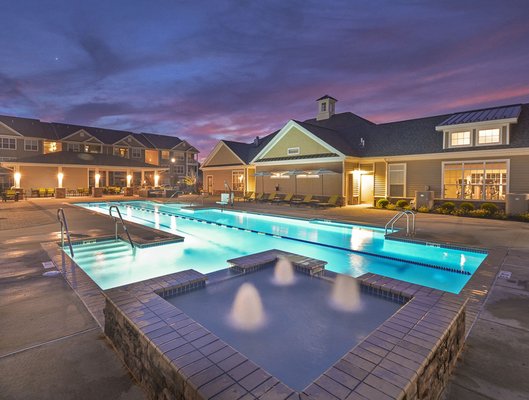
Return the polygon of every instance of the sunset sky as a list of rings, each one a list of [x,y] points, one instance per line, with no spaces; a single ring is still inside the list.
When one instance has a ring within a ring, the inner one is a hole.
[[[316,115],[315,99],[327,93],[338,99],[337,112],[350,111],[376,122],[384,122],[502,104],[529,102],[529,1],[417,1],[390,0],[386,1],[183,1],[169,0],[133,1],[58,1],[26,0],[5,2],[2,6],[2,30],[0,34],[0,114],[37,118],[44,120],[177,135],[198,147],[203,159],[219,138],[248,141],[282,127],[289,119],[307,119]]]

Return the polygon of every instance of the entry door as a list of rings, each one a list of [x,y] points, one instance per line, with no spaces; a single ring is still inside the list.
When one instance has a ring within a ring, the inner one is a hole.
[[[208,175],[207,178],[207,192],[210,194],[214,193],[213,192],[213,177],[212,175]]]
[[[374,197],[374,176],[370,174],[361,174],[360,197],[360,202],[364,204],[368,203],[373,205]]]

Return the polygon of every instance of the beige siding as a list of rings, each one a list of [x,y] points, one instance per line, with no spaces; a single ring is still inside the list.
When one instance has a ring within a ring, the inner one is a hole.
[[[226,147],[227,146],[223,144],[214,156],[208,163],[207,166],[220,166],[225,165],[242,164],[241,160],[236,156],[234,154],[230,149]]]
[[[224,182],[227,182],[232,187],[232,171],[241,171],[245,169],[241,167],[241,168],[226,169],[218,170],[203,170],[203,186],[204,190],[207,190],[208,175],[213,177],[213,192],[216,194],[227,191],[225,189]]]
[[[63,170],[64,177],[63,180],[63,187],[70,189],[84,188],[88,187],[88,168],[68,168],[64,167]]]
[[[345,191],[345,195],[347,204],[358,204],[359,188],[359,181],[354,173],[354,170],[358,169],[360,165],[356,162],[346,161],[344,162],[345,184],[346,186]]]
[[[441,160],[422,160],[418,161],[410,161],[406,162],[406,191],[403,197],[414,197],[416,191],[424,191],[427,186],[434,191],[434,195],[437,199],[442,196],[441,189],[442,164]]]
[[[529,156],[512,156],[510,163],[510,178],[509,176],[510,184],[509,191],[512,193],[529,193]]]
[[[20,169],[21,176],[21,180],[20,184],[23,189],[25,189],[28,194],[31,188],[35,189],[42,188],[56,188],[58,184],[57,173],[58,175],[58,167],[31,167],[21,166]]]
[[[20,135],[16,133],[11,129],[2,123],[0,121],[0,135],[5,136],[10,136],[21,137]]]
[[[374,197],[386,197],[386,162],[376,162],[374,168]]]
[[[300,155],[321,154],[328,154],[332,152],[302,132],[298,128],[293,127],[270,149],[263,155],[259,158],[268,158],[283,157],[287,156],[287,148],[300,147]]]

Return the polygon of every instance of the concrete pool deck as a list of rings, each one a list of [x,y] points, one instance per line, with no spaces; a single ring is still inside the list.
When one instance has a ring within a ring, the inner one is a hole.
[[[60,277],[43,278],[40,262],[49,260],[39,243],[57,240],[58,225],[55,215],[56,209],[65,203],[93,200],[86,198],[71,199],[38,199],[0,204],[0,250],[4,256],[0,264],[0,313],[2,321],[2,340],[0,344],[0,369],[7,372],[0,375],[0,392],[9,399],[54,398],[143,398],[144,394],[132,381],[118,358],[102,338],[100,329],[73,291]],[[467,345],[445,394],[446,399],[464,399],[528,398],[529,384],[525,378],[529,373],[529,317],[526,311],[529,307],[529,249],[527,245],[529,237],[529,224],[507,221],[475,219],[427,214],[419,214],[417,218],[417,238],[480,247],[503,247],[508,251],[500,268],[513,273],[509,279],[497,279],[467,340]],[[383,226],[395,212],[354,207],[323,210],[263,204],[234,203],[236,209],[312,218],[339,219]],[[108,217],[98,216],[81,209],[64,205],[72,233],[84,238],[113,234],[114,227]],[[136,235],[153,236],[152,232],[130,226]],[[109,197],[104,200],[130,200],[130,198]],[[87,351],[92,362],[86,363]],[[84,350],[73,351],[76,347]]]

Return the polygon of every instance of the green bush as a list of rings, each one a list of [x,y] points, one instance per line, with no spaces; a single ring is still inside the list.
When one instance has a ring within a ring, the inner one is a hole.
[[[385,208],[390,204],[389,200],[385,199],[379,199],[376,204],[377,208]]]
[[[430,209],[428,207],[424,206],[420,207],[419,207],[417,211],[421,213],[426,213],[430,212]]]
[[[529,213],[526,212],[526,213],[521,214],[516,216],[515,218],[518,219],[523,222],[529,222]]]
[[[409,204],[407,200],[401,199],[396,202],[396,207],[401,208],[407,207]]]
[[[481,209],[476,209],[478,210],[473,210],[468,212],[468,215],[472,217],[485,218],[489,217],[491,215],[487,210]]]
[[[444,212],[449,213],[453,212],[456,206],[455,207],[455,203],[451,202],[444,202],[440,207],[440,209]]]
[[[398,207],[395,204],[389,203],[386,208],[389,210],[394,210]]]
[[[496,214],[499,210],[498,206],[496,204],[492,203],[483,203],[480,208],[482,209],[480,210],[484,210],[487,212],[491,215]]]
[[[462,211],[467,212],[474,210],[475,208],[473,204],[469,202],[464,202],[459,205],[461,206],[459,206]]]

